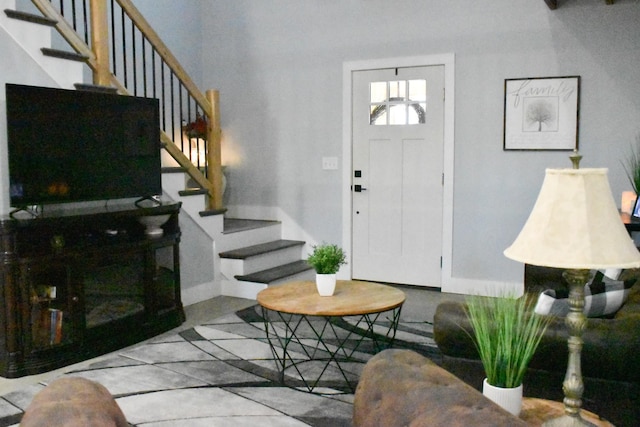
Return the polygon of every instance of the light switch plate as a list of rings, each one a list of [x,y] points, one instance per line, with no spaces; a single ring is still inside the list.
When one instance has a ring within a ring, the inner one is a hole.
[[[322,160],[322,169],[325,170],[337,170],[338,168],[338,158],[336,157],[323,157]]]

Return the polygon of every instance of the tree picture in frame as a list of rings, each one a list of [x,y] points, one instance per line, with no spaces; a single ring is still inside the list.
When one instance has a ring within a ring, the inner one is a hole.
[[[558,77],[505,79],[504,120],[504,150],[573,150],[578,148],[579,95],[580,89],[580,76],[575,76]]]

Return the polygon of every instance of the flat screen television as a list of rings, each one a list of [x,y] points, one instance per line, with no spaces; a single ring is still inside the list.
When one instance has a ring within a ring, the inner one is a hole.
[[[148,198],[162,193],[161,175],[159,115],[159,103],[157,99],[118,95],[110,93],[6,84],[6,99],[10,194],[11,206],[19,208],[37,205],[132,198]]]

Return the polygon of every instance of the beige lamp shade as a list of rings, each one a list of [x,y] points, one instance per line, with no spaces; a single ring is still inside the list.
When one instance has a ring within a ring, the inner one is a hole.
[[[535,265],[568,269],[585,269],[630,268],[640,267],[640,253],[633,243],[622,222],[611,192],[606,168],[591,169],[547,169],[544,181],[537,200],[529,217],[522,230],[512,245],[504,251],[506,257],[524,263]]]

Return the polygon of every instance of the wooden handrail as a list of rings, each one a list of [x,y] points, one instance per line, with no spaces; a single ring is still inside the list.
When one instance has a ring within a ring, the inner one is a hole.
[[[165,131],[161,128],[161,143],[164,148],[196,183],[208,192],[207,209],[223,211],[222,196],[222,175],[220,147],[219,92],[209,90],[206,95],[202,93],[176,58],[130,0],[111,0],[118,4],[122,10],[153,48],[154,51],[177,79],[200,110],[207,121],[207,133],[200,138],[206,145],[207,177],[199,169]],[[109,55],[109,32],[107,0],[89,0],[90,8],[90,17],[91,47],[80,37],[60,12],[53,7],[50,0],[31,0],[43,15],[57,21],[56,29],[75,51],[87,58],[86,62],[93,72],[94,84],[115,87],[121,95],[132,95],[127,88],[126,73],[124,83],[110,70]],[[170,97],[170,103],[180,102],[179,111],[183,108],[181,95],[177,101]],[[176,118],[172,115],[170,119],[173,132]],[[173,106],[170,113],[174,113]]]
[[[135,24],[155,48],[166,63],[174,72],[180,81],[182,81],[189,92],[204,111],[207,116],[211,117],[212,113],[212,109],[211,105],[175,57],[138,10],[129,0],[115,0],[126,12]],[[92,0],[92,2],[98,1],[103,2],[106,0]]]
[[[93,73],[93,83],[99,85],[108,86],[111,79],[111,74],[109,70],[109,46],[108,41],[109,33],[107,24],[108,18],[106,1],[102,0],[91,0],[90,6],[91,28],[91,44],[96,60],[96,67]]]
[[[90,68],[95,71],[97,66],[95,55],[89,46],[82,40],[71,26],[67,22],[61,14],[54,8],[49,0],[31,0],[33,4],[37,7],[44,16],[51,18],[57,21],[55,27],[57,30],[76,52],[87,57],[87,63]]]
[[[208,146],[207,155],[207,174],[213,182],[217,182],[222,183],[222,172],[221,168],[214,165],[221,165],[221,132],[220,121],[219,98],[219,92],[210,90],[206,92],[209,103],[213,108],[211,114],[209,115],[210,119],[207,125]],[[213,203],[210,208],[217,210],[222,209],[222,185],[214,186]]]
[[[177,147],[170,138],[163,138],[163,146],[178,163],[202,188],[206,189],[209,195],[206,207],[211,210],[223,210],[222,195],[222,174],[220,148],[220,144],[219,97],[218,91],[211,91],[210,99],[205,97],[175,57],[139,11],[129,0],[116,0],[138,28],[155,48],[163,60],[175,74],[203,110],[205,116],[209,117],[206,142],[207,146],[207,179],[193,163]],[[92,2],[99,1],[103,2],[106,0],[92,0]]]

